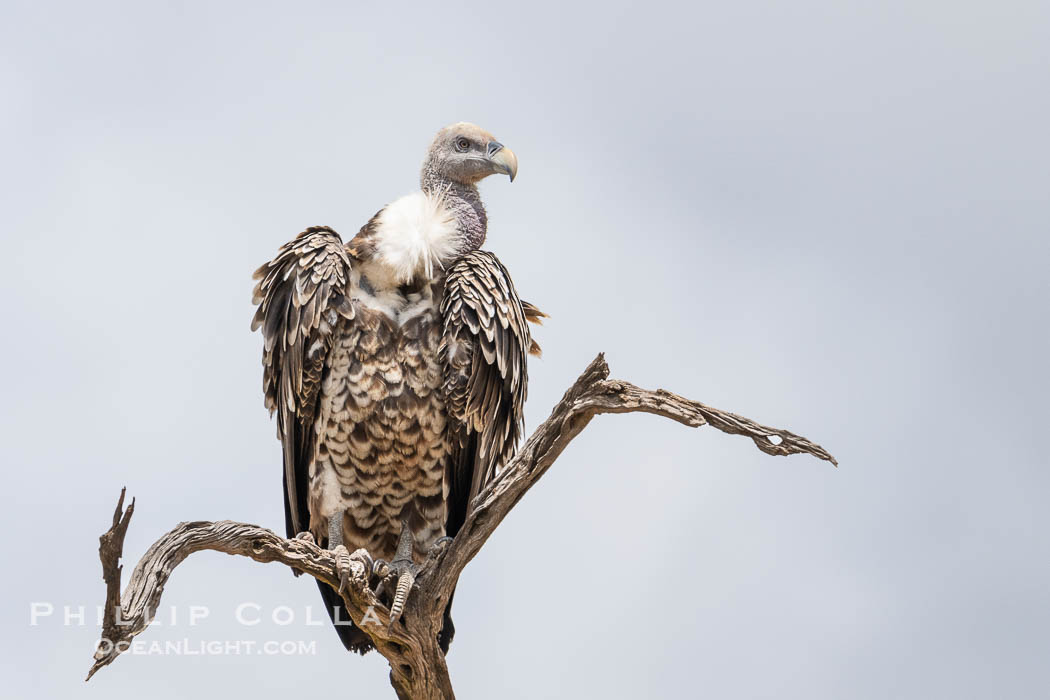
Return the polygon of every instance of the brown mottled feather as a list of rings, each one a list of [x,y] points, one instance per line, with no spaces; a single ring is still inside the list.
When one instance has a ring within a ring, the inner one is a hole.
[[[258,282],[253,292],[253,301],[258,307],[252,322],[252,331],[263,327],[264,343],[263,367],[265,404],[271,413],[278,412],[277,431],[284,450],[287,531],[289,538],[306,529],[306,466],[312,455],[314,435],[313,425],[326,353],[331,346],[333,332],[339,317],[352,320],[355,313],[347,295],[350,260],[338,234],[329,227],[310,227],[281,248],[274,260],[258,268],[252,276]]]
[[[450,420],[450,443],[453,454],[450,463],[450,493],[448,534],[453,535],[465,518],[469,502],[514,452],[523,430],[523,408],[527,393],[526,355],[533,345],[527,323],[527,315],[539,316],[540,311],[531,305],[527,314],[507,271],[494,254],[484,251],[473,251],[459,258],[448,270],[441,307],[445,325],[442,349],[445,365],[444,388]]]

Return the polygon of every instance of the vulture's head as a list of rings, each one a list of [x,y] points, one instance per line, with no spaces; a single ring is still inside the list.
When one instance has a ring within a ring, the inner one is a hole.
[[[424,173],[431,172],[445,179],[464,184],[474,184],[491,174],[507,174],[512,182],[517,172],[517,159],[513,151],[504,146],[485,130],[471,123],[461,122],[446,127],[439,131],[429,149],[423,168]]]

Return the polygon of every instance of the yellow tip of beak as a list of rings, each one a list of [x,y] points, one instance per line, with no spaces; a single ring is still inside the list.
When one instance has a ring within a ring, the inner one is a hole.
[[[515,178],[518,167],[517,157],[512,150],[504,146],[497,152],[490,157],[490,159],[496,171],[509,175],[511,183]]]

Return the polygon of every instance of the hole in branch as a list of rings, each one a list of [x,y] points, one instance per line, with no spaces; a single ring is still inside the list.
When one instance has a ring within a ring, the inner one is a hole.
[[[766,438],[774,445],[780,445],[784,440],[778,435],[767,435]]]

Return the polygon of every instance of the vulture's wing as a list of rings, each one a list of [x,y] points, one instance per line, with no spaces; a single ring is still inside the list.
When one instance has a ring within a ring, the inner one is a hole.
[[[310,527],[307,503],[308,470],[314,447],[315,435],[313,425],[317,410],[325,359],[340,318],[353,320],[354,312],[349,296],[350,259],[338,234],[326,227],[311,227],[280,248],[275,259],[259,268],[253,276],[258,282],[253,293],[253,301],[258,307],[252,323],[253,331],[262,326],[264,338],[263,362],[265,402],[271,413],[278,412],[277,431],[283,446],[285,505],[287,536],[292,537]]]
[[[530,304],[524,307],[505,268],[494,254],[484,251],[473,251],[458,259],[448,270],[441,307],[444,326],[442,357],[444,374],[443,383],[450,423],[449,497],[446,533],[454,537],[465,519],[469,502],[514,452],[523,428],[523,409],[527,391],[526,359],[528,353],[539,354],[539,349],[531,339],[526,319],[538,320],[544,314]]]

